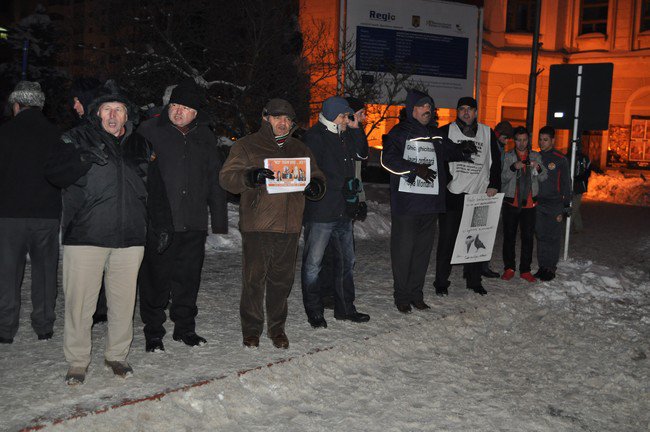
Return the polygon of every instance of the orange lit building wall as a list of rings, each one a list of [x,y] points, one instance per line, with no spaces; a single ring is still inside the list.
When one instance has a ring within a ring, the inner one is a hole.
[[[542,71],[537,80],[533,134],[533,145],[537,147],[537,132],[546,122],[550,66],[554,64],[614,63],[613,89],[610,110],[609,130],[588,133],[583,138],[583,147],[598,167],[626,165],[631,143],[634,139],[633,121],[637,127],[640,119],[650,118],[650,29],[644,27],[648,12],[643,9],[643,2],[638,0],[609,0],[602,32],[585,32],[581,16],[583,3],[579,0],[543,0],[540,22],[540,40],[542,44],[537,65]],[[479,121],[493,127],[499,122],[506,119],[517,125],[525,123],[531,55],[532,33],[511,31],[508,27],[508,0],[484,0],[483,42],[482,61],[480,67]],[[301,24],[307,24],[305,17],[316,17],[338,26],[339,0],[301,0]],[[370,134],[373,146],[395,124],[396,119],[390,119]],[[569,131],[558,131],[556,142],[562,152],[569,146]],[[440,125],[447,123],[455,117],[454,110],[439,110]],[[650,154],[650,136],[635,141],[646,140]],[[336,85],[334,81],[332,94],[336,94]],[[339,43],[334,37],[332,43]]]

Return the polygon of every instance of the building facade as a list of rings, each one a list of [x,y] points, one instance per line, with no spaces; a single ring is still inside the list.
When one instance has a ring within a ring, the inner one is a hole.
[[[597,166],[604,168],[612,167],[650,168],[650,0],[546,0],[541,3],[540,26],[540,44],[537,84],[534,118],[534,132],[546,123],[550,66],[558,64],[614,63],[609,123],[609,129],[604,131],[584,131],[583,147]],[[483,6],[483,36],[480,70],[479,121],[493,126],[504,119],[518,125],[525,125],[536,0],[485,0]],[[338,26],[341,5],[339,0],[303,0],[301,13],[310,17],[302,23],[322,20]],[[569,143],[569,131],[559,131],[557,142],[560,150],[566,150]],[[454,117],[453,110],[442,110],[439,114],[442,124]],[[389,124],[377,129],[391,129]],[[536,133],[533,133],[533,144],[537,141]],[[408,2],[402,2],[404,8],[408,8]]]

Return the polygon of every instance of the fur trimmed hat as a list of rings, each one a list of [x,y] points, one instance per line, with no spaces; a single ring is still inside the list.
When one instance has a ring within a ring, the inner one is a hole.
[[[24,81],[20,81],[10,95],[8,101],[10,104],[17,103],[22,106],[38,107],[43,108],[45,101],[45,96],[41,89],[39,82]]]

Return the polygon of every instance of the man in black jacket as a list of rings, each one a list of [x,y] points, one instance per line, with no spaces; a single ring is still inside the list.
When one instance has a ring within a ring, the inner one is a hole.
[[[465,195],[484,193],[491,197],[499,191],[501,184],[501,157],[495,134],[488,126],[477,121],[477,101],[471,97],[461,97],[457,104],[457,120],[442,127],[442,133],[452,141],[459,144],[471,141],[475,143],[479,153],[472,156],[472,162],[450,162],[447,166],[450,177],[448,182],[446,200],[447,212],[439,216],[440,238],[438,244],[436,260],[436,276],[434,284],[437,295],[443,296],[448,294],[449,278],[451,271],[451,261],[456,238],[459,230],[464,206]],[[488,294],[481,283],[483,263],[476,263],[465,264],[466,287],[481,295]]]
[[[156,153],[172,209],[174,233],[170,247],[162,254],[156,254],[157,240],[154,236],[148,236],[145,255],[139,277],[140,295],[140,313],[143,321],[147,352],[163,351],[164,323],[166,319],[165,309],[171,298],[170,318],[174,323],[173,339],[191,346],[196,346],[206,343],[206,339],[195,333],[195,318],[198,312],[197,299],[204,257],[208,223],[208,206],[210,210],[212,233],[227,233],[227,213],[226,194],[219,184],[219,175],[222,164],[218,152],[216,138],[210,129],[206,115],[199,110],[202,98],[201,90],[192,78],[174,88],[168,105],[161,116],[146,120],[138,129],[138,133],[150,141]]]
[[[64,134],[62,147],[50,156],[47,169],[48,180],[65,189],[63,196],[63,286],[65,299],[64,353],[69,366],[65,381],[70,385],[83,383],[91,357],[91,325],[103,274],[108,304],[108,332],[104,356],[106,365],[118,376],[126,377],[134,371],[126,361],[133,335],[133,312],[135,304],[137,275],[144,252],[147,224],[159,236],[161,250],[165,248],[171,227],[171,213],[155,158],[147,141],[135,133],[130,119],[137,116],[136,108],[115,88],[107,87],[87,108],[88,121]]]
[[[430,309],[423,299],[423,287],[432,249],[434,244],[436,224],[439,214],[445,212],[445,194],[447,178],[443,163],[448,161],[467,160],[462,151],[472,152],[476,149],[471,145],[454,143],[443,137],[442,132],[436,128],[434,117],[435,107],[433,99],[427,94],[416,90],[410,90],[407,94],[404,115],[399,122],[384,138],[381,159],[382,166],[391,173],[390,189],[391,193],[391,259],[394,283],[394,301],[398,310],[403,313],[411,313],[411,305],[420,310]],[[418,146],[422,151],[415,151]]]
[[[335,252],[341,258],[341,265],[337,277],[341,278],[342,283],[335,286],[334,318],[341,320],[349,320],[355,322],[365,322],[369,320],[369,315],[358,312],[354,306],[355,290],[353,278],[354,256],[352,215],[346,211],[346,201],[355,199],[359,191],[354,185],[354,158],[367,158],[367,145],[357,119],[351,120],[353,112],[346,100],[340,97],[332,97],[325,100],[317,123],[306,132],[303,139],[313,153],[319,167],[325,175],[327,183],[326,193],[321,201],[310,201],[306,203],[303,222],[304,226],[304,246],[301,276],[303,300],[309,323],[315,328],[328,326],[323,315],[324,309],[318,278],[321,269],[323,256],[328,243],[332,240]]]
[[[44,117],[41,111],[45,97],[38,82],[20,81],[9,97],[14,119],[0,127],[0,343],[12,343],[18,329],[21,298],[22,275],[25,267],[26,255],[30,254],[31,270],[32,327],[41,341],[52,338],[57,290],[57,271],[59,252],[59,221],[61,210],[61,194],[59,189],[47,182],[44,171],[46,159],[53,148],[59,145],[60,131]]]
[[[540,129],[538,142],[543,165],[549,174],[545,181],[540,181],[536,212],[535,233],[537,241],[537,258],[539,270],[533,275],[543,281],[549,281],[555,278],[557,265],[560,255],[563,221],[571,213],[571,183],[569,162],[564,155],[555,149],[555,129],[550,126],[545,126]]]

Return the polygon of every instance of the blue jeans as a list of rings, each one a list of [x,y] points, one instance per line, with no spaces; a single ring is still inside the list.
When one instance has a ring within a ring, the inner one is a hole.
[[[335,277],[341,282],[335,284],[334,291],[335,302],[334,311],[335,316],[346,316],[357,312],[354,306],[355,292],[353,277],[353,270],[355,262],[352,221],[347,218],[340,218],[336,221],[324,223],[308,222],[304,224],[304,244],[301,275],[303,299],[305,310],[308,316],[317,315],[322,315],[324,310],[318,278],[325,250],[331,240],[334,253],[340,257],[341,265],[337,267],[338,273]]]

